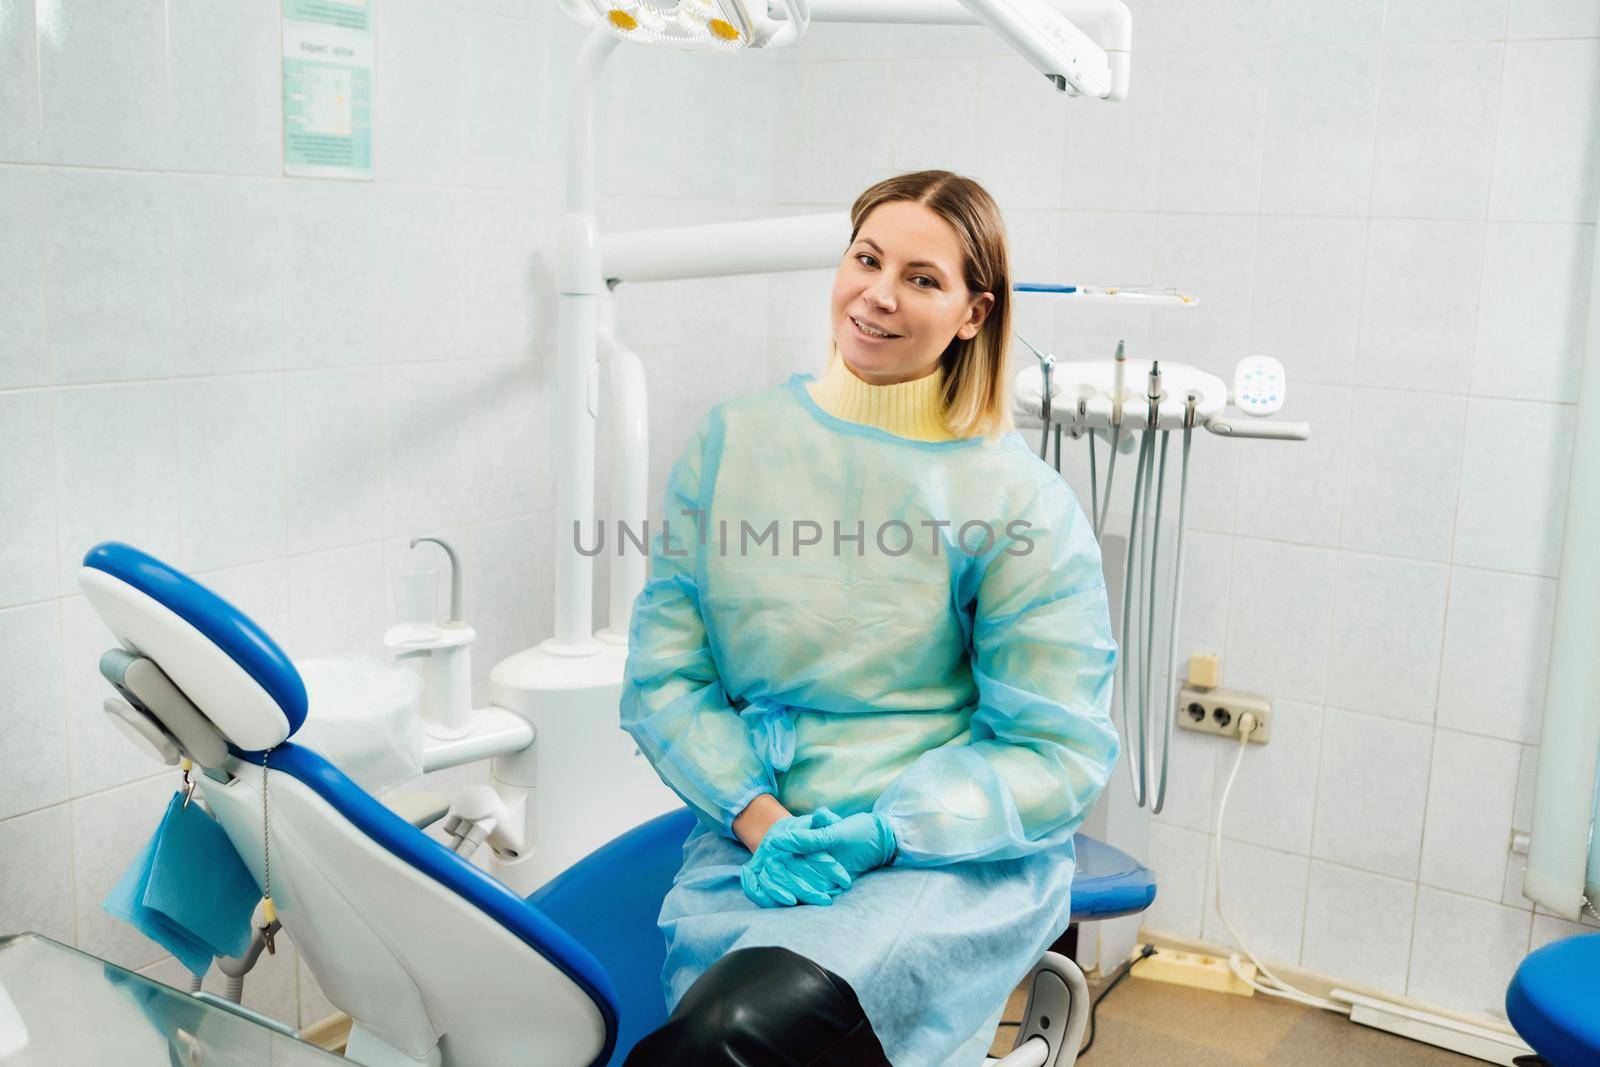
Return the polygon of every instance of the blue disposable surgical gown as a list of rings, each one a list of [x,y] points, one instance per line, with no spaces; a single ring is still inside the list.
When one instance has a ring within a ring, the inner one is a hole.
[[[621,708],[622,726],[699,820],[659,919],[669,949],[662,980],[669,1010],[709,964],[735,948],[780,944],[812,959],[850,981],[895,1067],[980,1064],[1008,993],[1068,923],[1073,834],[1111,774],[1119,744],[1108,714],[1115,655],[1098,546],[1071,489],[1015,434],[926,443],[834,417],[818,406],[797,374],[784,384],[716,406],[703,420],[670,473],[663,527],[653,536],[649,578],[634,606]],[[760,908],[743,895],[737,871],[750,854],[731,832],[733,819],[761,793],[771,793],[796,815],[827,806],[841,816],[870,809],[888,815],[899,846],[892,864],[861,877],[829,907]]]

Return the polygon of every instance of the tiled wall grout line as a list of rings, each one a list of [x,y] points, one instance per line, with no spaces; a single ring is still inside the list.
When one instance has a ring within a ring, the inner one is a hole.
[[[1313,868],[1316,837],[1317,793],[1313,791],[1312,812],[1307,850],[1306,885],[1301,904],[1301,938],[1298,961],[1301,965],[1305,965],[1306,941],[1311,888],[1313,877]],[[1326,730],[1326,703],[1318,707],[1316,767],[1312,776],[1312,790],[1320,789]]]
[[[213,372],[169,373],[141,377],[101,379],[23,387],[0,388],[0,396],[37,393],[107,389],[130,385],[144,385],[198,381],[224,381],[253,378],[266,378],[273,375],[315,374],[362,370],[381,366],[412,367],[471,366],[522,362],[539,364],[554,354],[538,349],[513,355],[451,356],[429,359],[376,360],[372,361],[326,365],[303,365]],[[1526,401],[1530,403],[1557,403],[1538,401]]]

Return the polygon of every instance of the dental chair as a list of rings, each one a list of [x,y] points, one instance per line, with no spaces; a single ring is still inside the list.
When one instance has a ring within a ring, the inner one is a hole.
[[[194,580],[133,547],[109,541],[88,552],[78,579],[88,601],[123,646],[107,710],[122,729],[151,748],[194,760],[199,791],[265,894],[274,900],[278,919],[330,1001],[353,1019],[346,1058],[369,1065],[619,1064],[640,1039],[668,1019],[660,979],[666,949],[655,922],[695,817],[685,808],[652,819],[606,844],[555,877],[526,900],[377,801],[320,754],[290,740],[307,718],[307,692],[300,674],[272,639],[244,614]],[[1081,1041],[1089,1006],[1085,976],[1072,960],[1050,951],[1029,976],[1029,1002],[1012,1053],[993,1063],[1011,1067],[1072,1064]],[[1151,873],[1121,852],[1079,834],[1072,922],[1138,913],[1154,899]]]

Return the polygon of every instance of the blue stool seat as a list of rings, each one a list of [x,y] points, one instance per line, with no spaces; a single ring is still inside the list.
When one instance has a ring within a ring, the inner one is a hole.
[[[666,948],[656,925],[662,903],[682,862],[682,846],[696,820],[686,807],[652,819],[609,842],[551,880],[527,900],[588,950],[607,972],[617,996],[620,1017],[616,1050],[610,1063],[618,1065],[637,1042],[667,1020],[660,979]],[[1153,901],[1157,890],[1152,872],[1122,851],[1079,833],[1073,837],[1077,861],[1071,893],[1071,922],[1112,918],[1141,912]]]
[[[1525,958],[1516,971],[1506,995],[1507,1016],[1519,1035],[1553,1067],[1589,1067],[1600,1062],[1600,969],[1600,933],[1571,937],[1542,947]]]
[[[1154,874],[1135,859],[1114,847],[1080,833],[1073,836],[1077,863],[1071,889],[1071,922],[1101,920],[1140,913],[1150,906],[1157,894]]]

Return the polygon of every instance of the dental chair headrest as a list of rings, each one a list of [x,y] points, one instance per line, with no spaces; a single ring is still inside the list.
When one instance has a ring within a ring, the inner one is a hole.
[[[92,607],[122,644],[156,663],[164,673],[237,749],[252,751],[266,750],[288,739],[305,722],[307,693],[298,671],[275,642],[247,616],[199,583],[150,555],[121,542],[103,542],[87,552],[78,582]]]

